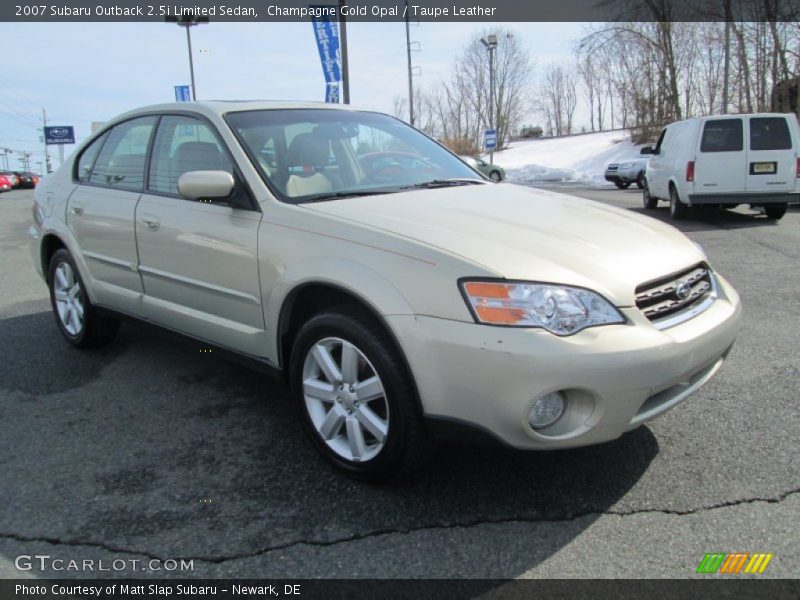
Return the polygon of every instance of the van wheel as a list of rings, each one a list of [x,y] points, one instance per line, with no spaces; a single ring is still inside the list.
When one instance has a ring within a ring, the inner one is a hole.
[[[789,206],[785,203],[783,204],[773,204],[764,206],[764,211],[767,219],[774,220],[778,220],[782,218],[787,211],[787,206]]]
[[[116,337],[120,325],[119,321],[99,314],[90,301],[85,287],[71,254],[65,249],[60,249],[54,253],[49,265],[48,276],[51,304],[59,329],[67,341],[73,346],[79,348],[95,348],[107,344]]]
[[[643,185],[643,204],[645,209],[652,210],[657,208],[658,204],[658,198],[652,196],[650,192],[649,187],[645,181]]]
[[[637,187],[640,189],[644,189],[646,184],[646,181],[644,172],[641,172],[637,178],[636,183]]]
[[[686,217],[688,210],[688,206],[681,202],[675,187],[671,185],[670,190],[670,217],[675,220],[681,220]]]
[[[290,363],[290,384],[308,434],[316,449],[336,468],[357,479],[379,481],[415,470],[429,454],[431,445],[404,362],[393,342],[373,319],[366,318],[362,312],[342,307],[313,316],[299,331],[292,349]]]
[[[615,185],[620,189],[626,189],[630,186],[630,182],[627,182],[615,181]]]

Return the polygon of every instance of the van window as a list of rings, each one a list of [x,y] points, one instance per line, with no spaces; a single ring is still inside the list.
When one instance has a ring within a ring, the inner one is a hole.
[[[743,126],[742,119],[737,118],[719,119],[709,120],[705,122],[701,143],[700,152],[722,152],[739,151],[743,150]]]
[[[654,149],[654,154],[659,154],[664,140],[667,129],[665,127],[661,132],[656,145]]]
[[[750,119],[750,150],[786,150],[792,148],[792,142],[787,123],[785,117],[759,117]]]

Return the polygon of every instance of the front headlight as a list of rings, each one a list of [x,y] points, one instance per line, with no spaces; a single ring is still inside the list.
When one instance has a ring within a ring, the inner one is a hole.
[[[540,327],[560,336],[572,335],[590,326],[623,323],[625,319],[618,310],[600,295],[586,289],[557,285],[517,282],[485,281],[463,281],[461,285],[465,297],[476,321],[484,324],[523,327]]]

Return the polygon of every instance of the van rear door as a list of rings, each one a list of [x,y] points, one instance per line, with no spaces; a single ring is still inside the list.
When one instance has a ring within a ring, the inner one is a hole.
[[[742,117],[726,117],[706,120],[703,125],[695,157],[694,182],[694,193],[699,194],[715,194],[729,192],[745,192],[747,165],[747,154],[744,148],[744,129]]]
[[[750,116],[749,121],[747,172],[747,184],[746,188],[748,192],[794,192],[796,172],[796,142],[793,138],[792,131],[785,115]]]

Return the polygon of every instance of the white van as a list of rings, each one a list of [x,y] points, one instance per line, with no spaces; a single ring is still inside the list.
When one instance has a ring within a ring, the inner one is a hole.
[[[762,113],[703,117],[672,123],[663,129],[655,147],[646,147],[640,152],[653,155],[647,167],[643,199],[645,209],[655,209],[659,199],[670,200],[670,216],[675,219],[685,218],[688,206],[703,205],[733,207],[742,204],[763,208],[768,219],[779,219],[785,214],[788,203],[800,201],[800,160],[798,154],[800,135],[797,118],[792,114]]]

